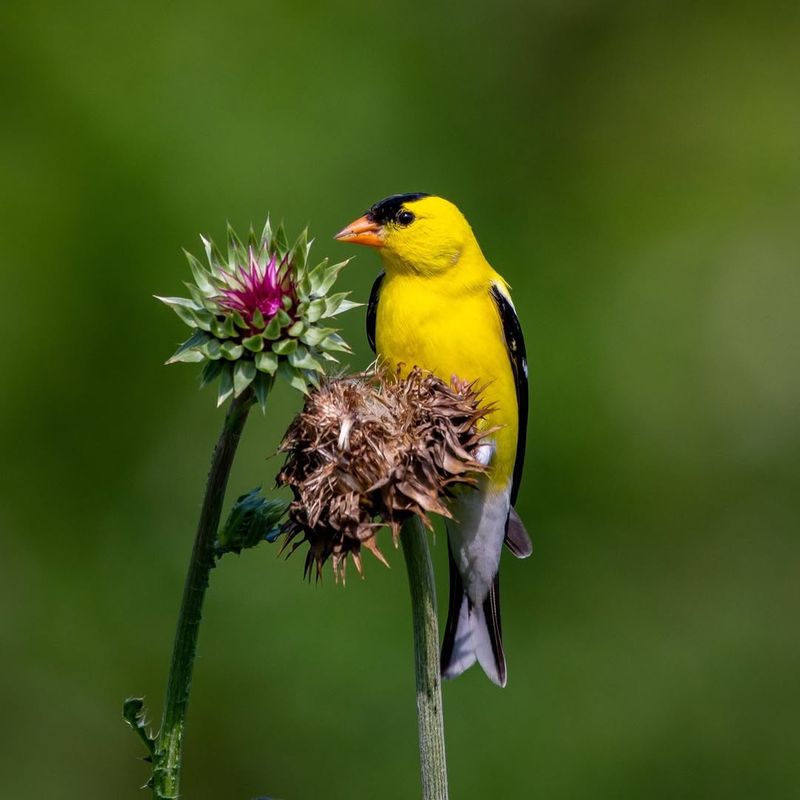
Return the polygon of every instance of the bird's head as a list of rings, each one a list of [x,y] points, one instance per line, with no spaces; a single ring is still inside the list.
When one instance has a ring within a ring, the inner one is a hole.
[[[422,193],[392,195],[373,205],[368,211],[337,234],[335,238],[340,241],[366,245],[378,249],[388,272],[412,272],[426,274],[437,274],[445,272],[456,265],[465,249],[477,246],[471,227],[457,207],[443,198]]]

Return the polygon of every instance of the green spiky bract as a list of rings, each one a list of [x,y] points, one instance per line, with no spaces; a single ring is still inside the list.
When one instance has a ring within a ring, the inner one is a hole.
[[[229,224],[225,257],[210,239],[202,237],[207,265],[186,251],[194,281],[186,283],[191,298],[157,297],[172,309],[193,332],[165,363],[203,363],[201,386],[218,380],[217,404],[221,405],[231,396],[237,397],[251,385],[263,410],[274,378],[281,378],[306,395],[310,386],[317,386],[326,362],[338,363],[335,352],[349,353],[350,349],[335,327],[330,327],[331,318],[360,305],[348,300],[348,292],[330,293],[340,271],[348,262],[329,263],[327,259],[311,267],[309,260],[310,242],[305,229],[290,247],[282,224],[273,230],[268,218],[260,237],[251,228],[245,244]],[[226,295],[244,291],[241,282],[251,264],[264,274],[271,263],[277,265],[277,280],[280,285],[280,308],[268,319],[257,307],[246,313],[225,303]]]

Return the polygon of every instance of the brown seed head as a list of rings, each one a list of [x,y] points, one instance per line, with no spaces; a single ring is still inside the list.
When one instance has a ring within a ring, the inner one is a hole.
[[[414,514],[431,530],[430,512],[451,516],[446,502],[458,486],[475,485],[478,475],[487,469],[475,457],[482,440],[497,428],[478,431],[478,423],[493,409],[480,405],[480,391],[473,385],[452,380],[450,386],[430,373],[414,368],[404,380],[381,367],[374,372],[328,379],[307,398],[303,411],[294,419],[279,449],[288,455],[277,482],[291,487],[295,498],[290,506],[285,547],[292,543],[291,553],[305,541],[309,544],[304,573],[309,576],[314,565],[319,579],[323,563],[331,557],[335,576],[344,578],[347,555],[351,555],[360,574],[362,545],[373,552],[383,563],[387,563],[374,538],[379,529],[388,524],[397,545],[401,524]]]

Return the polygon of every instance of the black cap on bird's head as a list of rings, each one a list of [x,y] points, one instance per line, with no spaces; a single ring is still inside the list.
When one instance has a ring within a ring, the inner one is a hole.
[[[405,203],[411,202],[431,196],[427,193],[418,192],[414,193],[398,194],[390,196],[374,204],[365,214],[365,216],[375,222],[382,224],[389,222],[393,222],[403,225],[402,220],[399,218],[401,214]]]
[[[451,202],[439,196],[422,193],[395,194],[374,204],[361,216],[337,234],[335,238],[340,241],[368,246],[377,249],[388,275],[400,272],[423,274],[441,274],[454,268],[459,264],[462,254],[469,251],[481,256],[480,249],[469,224],[459,209]]]
[[[414,219],[414,214],[405,208],[405,204],[432,196],[427,193],[417,192],[392,195],[381,200],[369,208],[363,215],[337,234],[334,238],[338,240],[376,247],[381,247],[384,242],[382,231],[383,225],[392,224],[401,227],[407,227]]]

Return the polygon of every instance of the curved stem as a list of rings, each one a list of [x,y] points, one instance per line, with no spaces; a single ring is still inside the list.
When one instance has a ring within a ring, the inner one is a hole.
[[[425,530],[415,516],[404,524],[401,537],[407,569],[411,596],[414,640],[417,705],[423,800],[447,800],[448,795],[443,713],[441,690],[439,643],[436,596],[433,571]]]
[[[204,599],[209,582],[209,574],[215,563],[214,544],[218,529],[229,475],[241,434],[254,399],[252,390],[248,388],[237,398],[233,399],[228,409],[221,434],[214,450],[200,517],[185,584],[171,661],[162,723],[155,747],[152,786],[154,797],[160,800],[172,800],[178,797],[183,741],[192,675]]]

